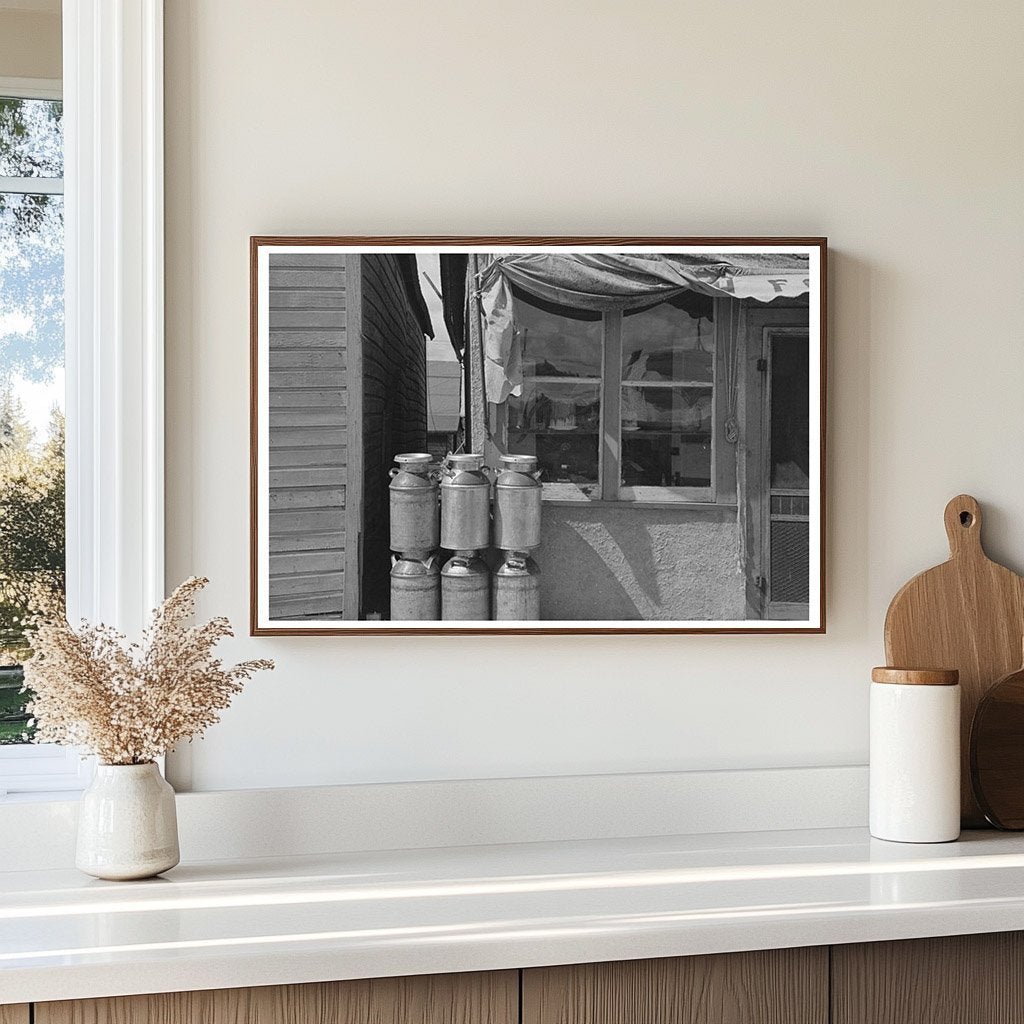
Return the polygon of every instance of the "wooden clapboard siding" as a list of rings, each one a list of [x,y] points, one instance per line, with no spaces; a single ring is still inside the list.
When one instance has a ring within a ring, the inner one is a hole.
[[[332,447],[307,449],[285,448],[278,450],[271,448],[268,463],[270,470],[286,468],[309,467],[322,467],[333,468],[339,466],[347,467],[351,464],[346,445]]]
[[[318,510],[326,506],[344,508],[345,500],[345,488],[314,485],[285,484],[271,489],[270,512],[286,512],[291,510],[304,509]]]
[[[35,1024],[371,1024],[518,1024],[517,971],[504,971],[233,989],[41,1003],[35,1006]],[[20,1017],[11,1024],[23,1024]]]
[[[289,349],[313,349],[322,348],[331,349],[336,343],[336,333],[333,329],[320,331],[313,329],[306,328],[299,330],[280,330],[275,332],[274,346],[276,350],[281,351]],[[346,310],[350,304],[346,295]],[[348,257],[350,262],[353,257]]]
[[[269,312],[269,330],[281,329],[296,330],[300,329],[323,330],[343,330],[345,326],[345,309],[313,310],[279,309],[271,308]]]
[[[296,543],[291,538],[296,534],[304,534],[310,531],[321,533],[334,533],[344,526],[339,517],[338,510],[334,508],[320,509],[321,508],[288,510],[278,512],[270,511],[270,535],[276,535],[276,539],[286,545]]]
[[[834,946],[832,950],[832,1021],[836,1024],[1005,1024],[1024,1021],[1024,933],[996,933]]]
[[[426,450],[427,391],[425,338],[406,293],[397,262],[393,254],[364,254],[360,257],[362,365],[362,394],[363,520],[361,594],[364,612],[389,616],[389,552],[388,473],[397,452]]]
[[[269,551],[271,555],[292,552],[329,550],[344,547],[345,531],[323,531],[319,532],[308,530],[301,533],[271,537]]]
[[[269,355],[270,368],[289,369],[332,369],[343,370],[345,365],[345,353],[343,349],[322,347],[307,349],[290,347],[282,349],[272,349]],[[275,294],[275,302],[281,297]]]
[[[301,599],[320,593],[333,599],[336,594],[342,592],[344,581],[342,572],[331,572],[318,569],[312,572],[290,574],[281,576],[278,580],[276,595],[282,599],[288,598],[296,603]]]
[[[269,586],[271,619],[341,617],[345,614],[345,568],[349,393],[347,349],[346,255],[333,253],[270,254],[269,274]]]
[[[807,949],[788,949],[531,969],[523,972],[522,999],[522,1024],[825,1024],[828,1020],[828,949],[820,947]],[[859,1024],[867,1024],[875,1018],[864,1017]]]
[[[363,256],[349,253],[346,263],[346,291],[347,307],[346,336],[353,341],[347,348],[348,448],[346,483],[346,501],[345,536],[346,566],[344,604],[346,618],[359,619],[363,617],[362,594],[362,580],[364,513],[363,391],[362,294]]]
[[[294,486],[298,487],[331,485],[344,487],[347,480],[347,467],[341,466],[323,468],[304,466],[294,466],[272,469],[269,474],[271,487]]]
[[[307,550],[307,551],[270,554],[270,571],[286,575],[292,575],[331,571],[344,572],[344,554],[340,551]],[[321,539],[332,536],[321,534]]]
[[[319,617],[334,619],[336,614],[337,597],[331,596],[318,598],[306,596],[298,599],[286,596],[280,596],[277,601],[276,608],[278,616],[283,619],[300,618],[304,617],[309,618]]]

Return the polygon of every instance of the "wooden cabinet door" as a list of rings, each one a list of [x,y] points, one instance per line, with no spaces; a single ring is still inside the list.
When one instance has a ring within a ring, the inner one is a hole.
[[[523,1024],[825,1024],[828,1020],[828,949],[820,948],[790,949],[533,969],[523,973]]]
[[[30,1018],[29,1007],[25,1004],[19,1004],[17,1005],[0,1005],[0,1024],[29,1024]]]
[[[35,1024],[518,1024],[518,979],[516,971],[378,979],[358,981],[163,994],[35,1004]]]
[[[1024,1021],[1024,933],[997,933],[989,934],[832,946],[832,1024],[981,1024],[1017,1024]]]

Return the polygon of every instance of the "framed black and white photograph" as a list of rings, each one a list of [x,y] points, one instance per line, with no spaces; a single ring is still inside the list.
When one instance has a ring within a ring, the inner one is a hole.
[[[256,635],[422,632],[824,632],[825,242],[818,238],[352,238],[276,236],[251,239],[251,382],[252,388],[251,629]]]

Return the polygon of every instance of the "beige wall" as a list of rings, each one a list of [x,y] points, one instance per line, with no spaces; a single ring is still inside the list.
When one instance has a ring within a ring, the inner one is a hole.
[[[1024,570],[1024,339],[1024,118],[1024,66],[1019,58],[1024,9],[1019,3],[792,1],[788,3],[446,2],[167,0],[168,202],[168,570],[171,583],[196,570],[213,578],[205,610],[226,612],[242,631],[247,620],[247,237],[253,233],[421,233],[826,234],[831,238],[828,635],[822,637],[396,638],[236,640],[229,653],[276,657],[278,672],[254,683],[192,756],[198,788],[521,774],[864,762],[868,669],[880,660],[883,615],[890,595],[910,574],[946,556],[941,508],[962,489],[984,501],[990,553]]]
[[[6,9],[0,3],[0,77],[60,79],[62,75],[61,24],[59,5],[55,4],[54,13]]]

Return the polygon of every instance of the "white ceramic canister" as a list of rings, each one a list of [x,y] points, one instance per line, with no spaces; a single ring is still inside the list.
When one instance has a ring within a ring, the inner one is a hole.
[[[907,843],[934,843],[956,840],[960,833],[961,776],[960,769],[960,689],[957,670],[874,668],[872,674],[870,705],[870,832],[874,838]]]

